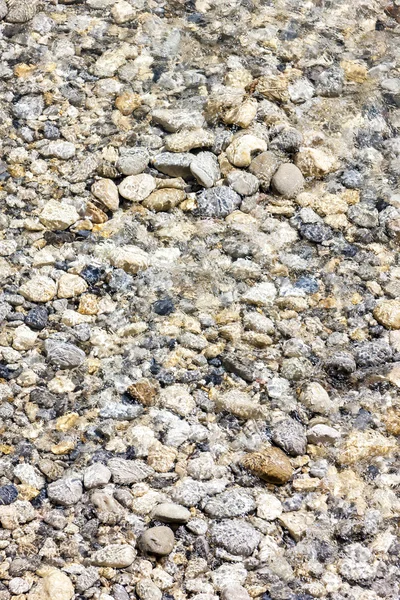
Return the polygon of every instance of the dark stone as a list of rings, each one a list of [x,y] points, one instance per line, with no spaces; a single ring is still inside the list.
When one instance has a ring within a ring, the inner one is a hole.
[[[156,314],[163,316],[169,315],[174,312],[175,308],[173,301],[169,298],[165,298],[155,302],[153,305],[153,309]]]
[[[36,330],[40,330],[44,329],[47,325],[48,319],[48,314],[47,309],[43,306],[37,306],[29,311],[25,318],[25,324],[31,328]]]
[[[237,209],[238,209],[241,203],[241,197],[237,193],[227,186],[222,186],[204,190],[197,196],[198,208],[199,214],[204,217],[216,217],[218,218],[225,217]]]
[[[56,125],[49,121],[46,121],[43,128],[43,134],[46,139],[53,140],[60,139],[61,135],[60,131]]]
[[[303,276],[304,277],[300,277],[295,283],[294,286],[303,290],[307,293],[309,294],[313,294],[317,292],[319,288],[319,284],[317,280],[311,277]]]
[[[12,484],[8,485],[5,485],[0,487],[0,505],[9,505],[16,501],[16,500],[18,496],[18,491],[16,487]]]
[[[308,223],[304,224],[301,224],[299,228],[300,233],[303,237],[312,242],[319,244],[325,241],[332,239],[333,236],[331,228],[321,223]]]

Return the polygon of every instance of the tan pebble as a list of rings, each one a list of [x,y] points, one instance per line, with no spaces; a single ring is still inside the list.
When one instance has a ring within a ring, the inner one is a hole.
[[[140,95],[136,93],[130,92],[125,92],[118,96],[115,102],[116,107],[123,115],[128,116],[141,105],[142,101]]]
[[[143,204],[147,209],[152,210],[156,212],[167,211],[177,206],[181,202],[185,199],[186,195],[182,190],[177,189],[173,189],[163,188],[165,189],[160,189],[153,192],[146,199]]]
[[[366,67],[354,61],[344,60],[339,63],[345,73],[346,79],[353,82],[358,83],[362,83],[366,80],[368,75]]]
[[[67,454],[73,450],[75,446],[74,442],[68,440],[52,446],[51,448],[51,452],[56,455],[62,455]]]
[[[251,134],[247,134],[235,139],[226,150],[226,155],[230,163],[236,167],[247,167],[251,164],[252,156],[255,152],[263,152],[267,150],[267,143],[263,140]]]
[[[146,406],[154,406],[156,402],[156,397],[158,392],[157,388],[153,383],[146,379],[142,379],[137,382],[131,385],[127,390],[130,396]]]
[[[320,178],[333,171],[337,168],[337,162],[334,156],[319,149],[303,147],[297,154],[295,160],[295,164],[301,171],[305,177],[311,177]]]
[[[56,293],[56,285],[54,281],[48,277],[44,276],[38,276],[29,280],[20,287],[19,292],[25,299],[35,302],[47,302],[53,299]]]
[[[209,147],[213,145],[215,137],[212,132],[202,129],[194,129],[196,130],[184,131],[166,136],[165,141],[165,147],[166,151],[175,152],[187,152],[195,148]]]
[[[255,118],[257,113],[257,101],[254,99],[247,99],[244,103],[237,107],[232,108],[225,113],[223,120],[226,124],[231,124],[236,125],[242,128],[247,128]]]
[[[86,291],[88,286],[86,282],[83,278],[78,275],[73,274],[69,273],[64,273],[61,277],[58,282],[58,287],[57,294],[58,298],[73,298],[80,295]]]
[[[374,310],[373,315],[377,321],[388,329],[400,329],[400,300],[386,300],[379,303]]]
[[[98,224],[102,224],[108,221],[108,216],[99,208],[94,204],[92,202],[88,201],[86,205],[85,216],[89,218],[93,223]]]
[[[92,184],[91,188],[91,192],[104,206],[112,211],[116,211],[119,206],[119,198],[118,189],[114,182],[110,179],[105,178],[97,181]]]
[[[67,431],[73,427],[75,426],[79,419],[79,417],[78,413],[68,413],[58,418],[56,422],[56,430],[59,431],[63,432]]]
[[[99,304],[98,297],[93,294],[84,294],[80,299],[79,307],[78,308],[78,312],[83,315],[94,315],[98,314],[99,310]]]
[[[165,446],[158,442],[156,442],[149,452],[147,460],[147,464],[153,468],[156,472],[161,473],[166,473],[170,471],[173,467],[177,457],[178,453],[176,449],[171,447]]]
[[[351,432],[339,450],[338,455],[338,459],[341,464],[353,464],[365,459],[369,459],[376,456],[384,456],[394,451],[397,447],[397,443],[395,439],[386,437],[377,431],[373,430],[357,431]]]
[[[273,447],[267,447],[263,451],[250,453],[246,455],[242,462],[243,466],[248,469],[261,478],[271,483],[280,484],[284,484],[291,478],[293,471],[290,461],[284,452],[277,448]]]
[[[385,414],[382,415],[382,420],[384,423],[389,434],[397,436],[400,435],[400,410],[392,408],[388,410]]]

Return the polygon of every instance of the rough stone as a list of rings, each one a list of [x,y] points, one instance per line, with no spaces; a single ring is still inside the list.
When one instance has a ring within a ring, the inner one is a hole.
[[[285,454],[280,449],[272,447],[268,447],[261,451],[250,453],[245,456],[242,462],[245,467],[261,478],[271,483],[280,484],[285,484],[291,477],[293,473],[293,469],[289,460]]]

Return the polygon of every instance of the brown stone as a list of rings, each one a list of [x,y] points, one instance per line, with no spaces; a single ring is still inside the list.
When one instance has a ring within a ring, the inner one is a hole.
[[[246,455],[242,462],[243,466],[248,469],[256,475],[268,482],[278,484],[284,484],[290,479],[293,473],[293,469],[289,459],[283,451],[274,447],[268,447],[259,452],[254,452]]]
[[[141,99],[140,95],[132,92],[124,92],[116,98],[115,104],[117,109],[125,116],[129,115],[141,105]]]
[[[167,188],[163,188],[165,189],[160,189],[153,192],[146,199],[143,204],[147,209],[152,210],[156,212],[167,211],[175,207],[187,197],[184,191],[177,189]]]
[[[379,303],[374,310],[373,314],[375,318],[378,322],[384,326],[389,329],[400,329],[400,300],[386,300]]]
[[[142,379],[137,382],[131,385],[127,390],[130,396],[146,406],[154,406],[157,393],[157,388],[153,383],[146,379]]]

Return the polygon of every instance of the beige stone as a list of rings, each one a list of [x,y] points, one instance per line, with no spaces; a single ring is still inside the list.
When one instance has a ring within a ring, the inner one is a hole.
[[[311,177],[320,178],[337,169],[337,162],[334,156],[319,149],[303,147],[297,154],[295,158],[295,164],[301,171],[305,177]]]
[[[19,292],[25,298],[33,302],[47,302],[53,299],[56,294],[56,283],[51,278],[44,276],[36,276],[26,282],[20,287]]]
[[[263,140],[251,134],[247,134],[237,138],[230,144],[226,150],[226,155],[230,163],[236,167],[248,167],[250,164],[252,159],[252,155],[257,152],[263,152],[267,150],[267,143]]]
[[[55,200],[50,200],[43,208],[39,216],[41,223],[51,230],[64,230],[75,223],[80,218],[78,213],[74,206],[71,205],[64,202],[60,202]]]
[[[373,314],[375,318],[379,323],[383,325],[388,329],[400,329],[400,300],[384,300],[378,304],[374,310]]]
[[[247,454],[242,461],[243,466],[248,469],[261,478],[271,483],[280,484],[286,483],[291,477],[293,473],[293,469],[289,459],[283,451],[275,447],[266,447],[264,450]]]
[[[107,208],[112,211],[116,211],[119,206],[119,198],[118,189],[114,182],[110,179],[105,178],[97,181],[93,183],[91,187],[91,191],[94,196]]]
[[[64,273],[60,278],[58,282],[58,286],[57,293],[58,298],[73,298],[80,295],[86,291],[88,287],[87,283],[83,278],[78,275],[73,274],[69,273]]]
[[[117,97],[115,103],[116,107],[123,115],[127,116],[131,114],[135,110],[141,106],[142,100],[139,94],[127,91],[122,93],[121,95]]]
[[[152,210],[156,212],[167,211],[175,207],[186,198],[186,194],[182,190],[170,188],[164,188],[155,191],[150,194],[145,200],[143,204],[147,209]]]
[[[223,121],[227,124],[237,125],[242,128],[247,128],[252,122],[256,116],[257,112],[257,100],[249,98],[238,107],[234,107],[228,110],[223,117]]]

